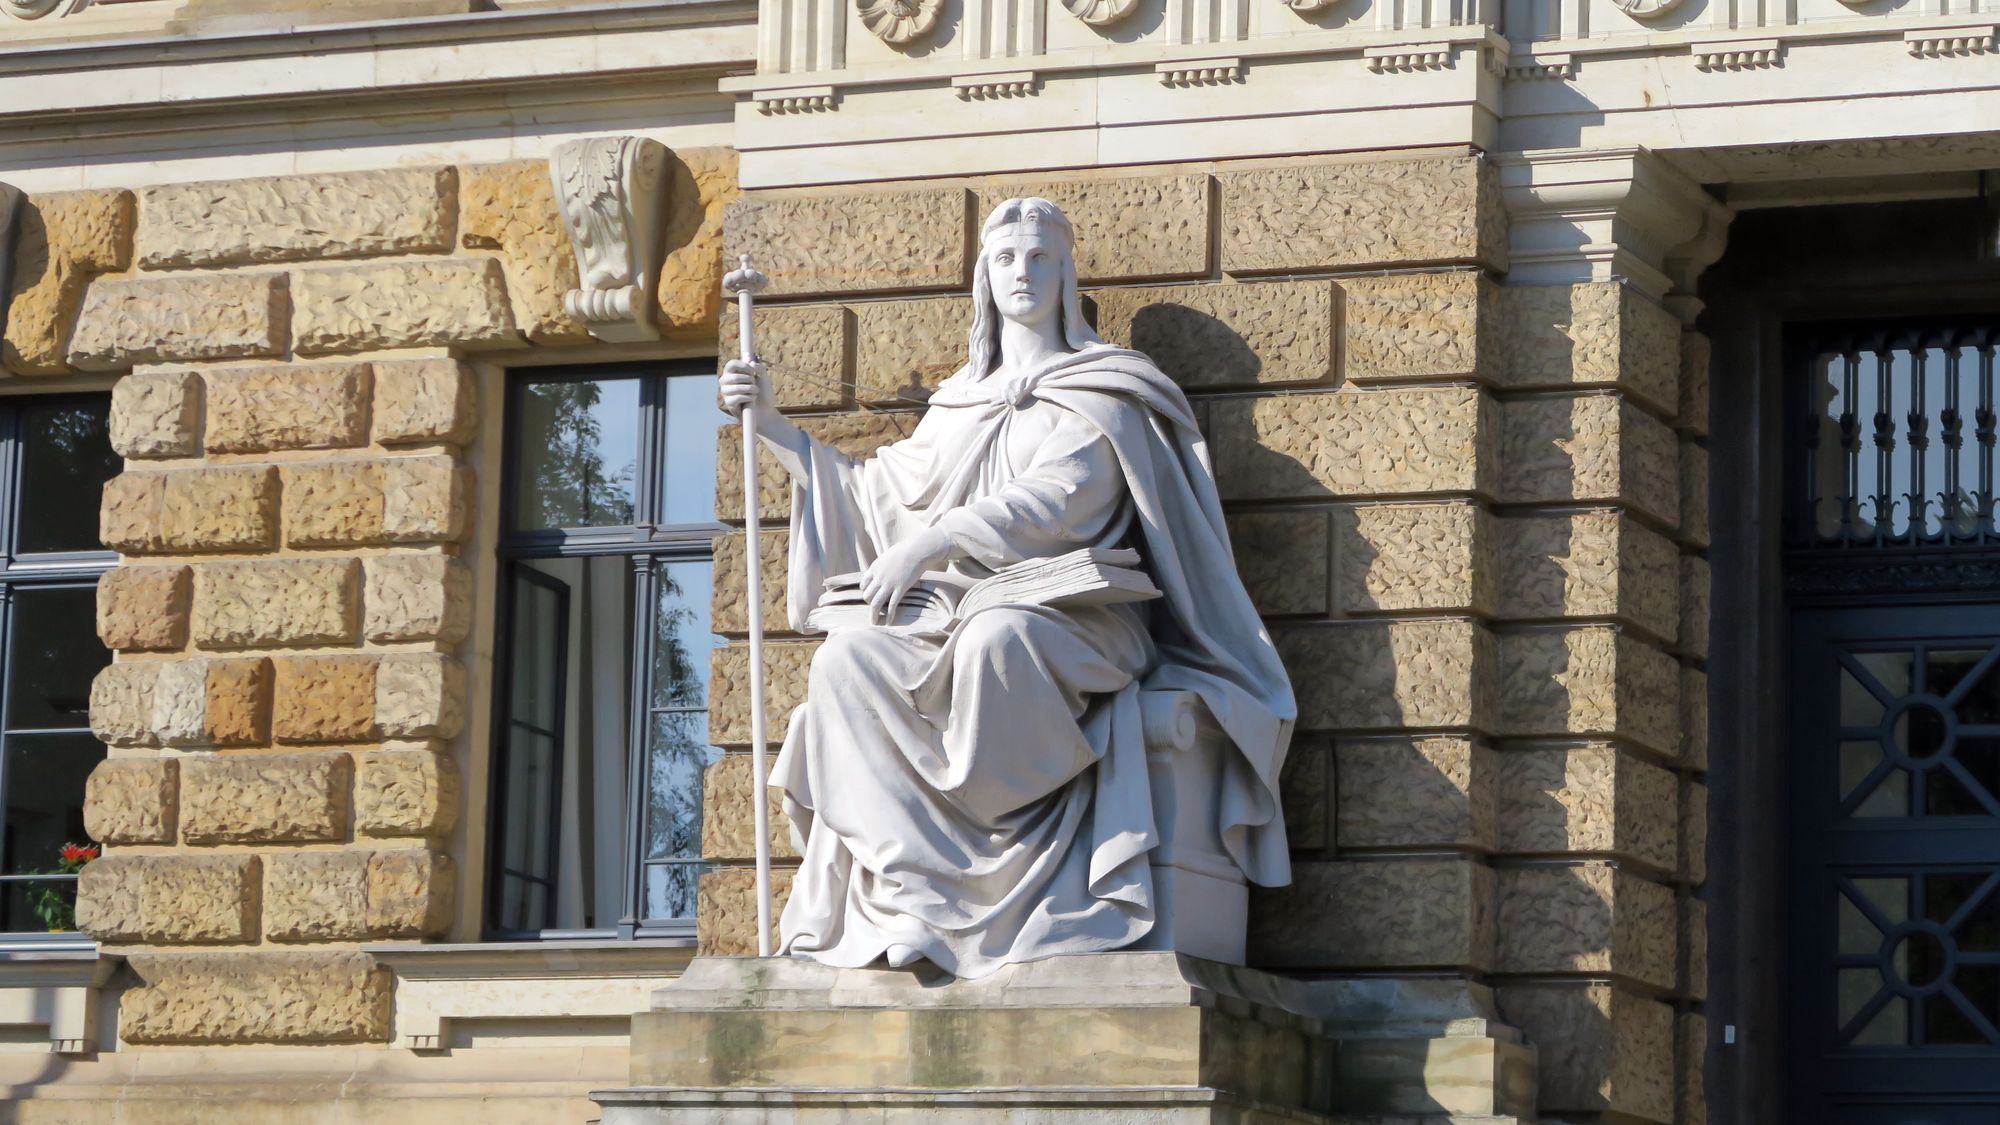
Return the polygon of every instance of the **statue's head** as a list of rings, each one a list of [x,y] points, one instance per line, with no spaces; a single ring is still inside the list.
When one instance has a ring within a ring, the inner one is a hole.
[[[974,378],[983,378],[999,362],[999,328],[1003,321],[1039,324],[1054,318],[1060,335],[1074,351],[1102,341],[1083,318],[1075,264],[1073,227],[1060,208],[1045,198],[1017,198],[1004,201],[993,209],[983,227],[973,286],[974,309],[969,361]]]

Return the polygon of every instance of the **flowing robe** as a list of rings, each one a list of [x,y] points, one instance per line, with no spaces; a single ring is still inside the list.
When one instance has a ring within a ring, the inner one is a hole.
[[[1197,691],[1231,741],[1217,805],[1223,845],[1252,881],[1280,885],[1290,877],[1276,789],[1294,714],[1289,682],[1235,572],[1207,458],[1184,395],[1140,353],[1094,345],[1006,383],[959,374],[942,384],[913,436],[860,461],[812,442],[794,489],[788,616],[799,629],[827,575],[865,569],[885,548],[926,527],[942,529],[953,545],[948,567],[975,578],[1007,564],[1093,546],[1135,546],[1165,597],[1157,603],[1095,607],[997,607],[968,618],[944,639],[873,627],[840,631],[820,646],[770,783],[780,788],[802,860],[780,923],[782,950],[844,967],[929,959],[957,976],[977,977],[1012,961],[1131,946],[1152,928],[1154,897],[1146,854],[1157,845],[1137,691],[1143,686]]]

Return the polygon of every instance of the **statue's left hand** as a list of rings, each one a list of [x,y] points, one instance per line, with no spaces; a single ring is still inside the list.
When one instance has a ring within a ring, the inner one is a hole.
[[[953,542],[937,528],[927,528],[890,547],[867,568],[862,577],[861,589],[872,609],[876,622],[892,621],[896,605],[925,572],[941,564],[950,554]]]

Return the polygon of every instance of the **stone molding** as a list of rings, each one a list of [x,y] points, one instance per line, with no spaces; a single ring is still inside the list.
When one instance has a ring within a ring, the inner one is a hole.
[[[450,1048],[454,1025],[538,1018],[620,1018],[648,1008],[653,992],[681,974],[695,953],[685,941],[588,941],[571,943],[375,944],[361,947],[394,974],[395,988],[393,1043],[412,1051],[441,1051]]]
[[[587,138],[557,146],[549,161],[550,174],[579,265],[580,287],[564,296],[564,307],[570,316],[585,323],[594,336],[610,342],[637,342],[659,338],[654,315],[660,264],[667,148],[653,140],[632,136]]]
[[[1510,220],[1509,283],[1544,284],[1623,280],[1690,320],[1700,307],[1692,302],[1697,278],[1721,253],[1733,211],[1709,195],[1701,186],[1646,149],[1528,153],[1499,159],[1502,193]]]
[[[46,1039],[50,1054],[91,1057],[99,1051],[99,999],[124,959],[92,948],[75,949],[15,950],[0,952],[0,1027],[26,1038]]]

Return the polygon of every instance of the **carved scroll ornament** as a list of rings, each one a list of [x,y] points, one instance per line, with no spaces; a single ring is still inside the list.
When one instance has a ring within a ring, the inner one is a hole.
[[[867,29],[888,44],[899,46],[912,42],[931,31],[941,19],[944,7],[943,0],[856,0],[858,13]]]
[[[81,10],[88,5],[89,0],[0,0],[0,11],[19,20],[36,20],[52,14],[69,15]]]
[[[1138,0],[1063,0],[1064,7],[1081,22],[1093,27],[1102,27],[1114,24],[1128,17],[1138,6]]]
[[[557,146],[550,160],[551,175],[563,218],[577,256],[581,286],[565,295],[565,310],[602,340],[622,342],[658,339],[652,311],[662,254],[666,148],[656,141],[631,135],[576,140]]]

